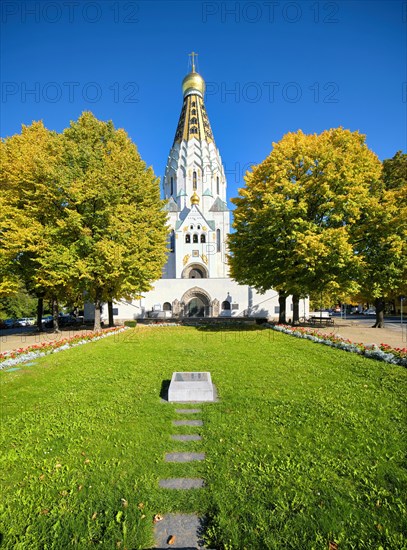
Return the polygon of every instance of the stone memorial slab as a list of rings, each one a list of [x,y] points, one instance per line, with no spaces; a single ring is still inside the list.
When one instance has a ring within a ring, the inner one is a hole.
[[[214,389],[212,383],[210,372],[174,372],[171,381],[168,392],[168,401],[173,402],[209,402],[214,401]]]

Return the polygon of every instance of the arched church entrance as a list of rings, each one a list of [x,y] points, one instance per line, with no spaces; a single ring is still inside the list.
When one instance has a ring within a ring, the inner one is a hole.
[[[204,278],[208,278],[208,271],[206,267],[201,264],[191,264],[184,268],[184,269],[181,276],[183,278],[197,278],[195,279]]]
[[[184,305],[184,317],[207,317],[211,315],[211,299],[208,293],[204,290],[197,287],[188,290],[183,296],[181,301]]]

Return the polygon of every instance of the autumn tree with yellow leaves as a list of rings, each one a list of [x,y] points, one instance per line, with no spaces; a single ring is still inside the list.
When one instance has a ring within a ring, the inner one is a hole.
[[[274,287],[280,294],[280,322],[285,322],[285,300],[287,295],[293,294],[294,309],[293,322],[298,321],[298,298],[317,292],[330,292],[336,295],[354,293],[361,288],[366,259],[357,243],[361,238],[359,226],[368,223],[371,213],[380,208],[381,164],[376,155],[367,147],[364,135],[340,128],[325,131],[318,135],[306,135],[301,131],[286,134],[279,143],[273,143],[273,150],[265,160],[245,176],[246,186],[239,190],[239,197],[232,200],[236,207],[233,226],[235,231],[229,238],[231,276],[239,283],[253,285],[260,293]]]
[[[151,289],[151,283],[159,278],[166,260],[168,231],[166,214],[163,210],[164,203],[160,198],[159,182],[151,168],[147,168],[134,145],[124,130],[116,130],[111,122],[99,122],[91,113],[84,113],[77,122],[73,122],[63,133],[62,172],[60,178],[66,199],[66,215],[59,228],[73,244],[77,261],[77,279],[87,298],[95,304],[95,329],[100,327],[100,303],[122,298],[132,299]]]
[[[27,290],[38,298],[37,323],[41,331],[42,306],[44,298],[52,301],[55,307],[59,298],[68,297],[68,289],[72,287],[71,283],[74,260],[69,253],[68,244],[59,239],[58,230],[58,223],[63,215],[63,194],[57,178],[60,170],[61,138],[54,132],[47,131],[42,122],[35,122],[29,126],[23,126],[22,132],[2,141],[0,145],[0,179],[2,192],[0,196],[0,270],[1,274],[0,295],[6,296],[18,291],[19,285],[24,284]],[[57,324],[57,310],[54,320]]]
[[[50,132],[40,122],[24,128],[22,133],[2,141],[1,149],[1,181],[4,192],[1,199],[0,232],[0,272],[3,276],[1,293],[12,293],[21,279],[40,296],[57,300],[79,295],[95,304],[95,329],[100,328],[100,307],[102,302],[123,298],[131,299],[150,289],[152,281],[160,277],[166,259],[167,221],[160,196],[159,184],[151,168],[147,168],[136,148],[124,130],[116,130],[111,122],[101,122],[88,111],[61,134]]]

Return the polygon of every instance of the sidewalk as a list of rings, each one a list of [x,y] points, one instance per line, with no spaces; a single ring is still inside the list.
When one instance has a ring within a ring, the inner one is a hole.
[[[36,332],[25,332],[23,328],[21,332],[9,334],[7,330],[2,330],[0,334],[0,353],[20,348],[25,348],[37,344],[45,342],[51,342],[65,339],[77,335],[83,335],[94,331],[90,329],[76,329],[70,328],[62,330],[60,333],[54,333],[49,331],[40,333]]]
[[[395,348],[403,348],[407,347],[407,327],[403,326],[403,333],[400,326],[393,323],[387,323],[384,329],[371,328],[374,323],[374,317],[369,324],[363,323],[357,320],[335,318],[335,322],[334,326],[314,329],[318,332],[326,334],[334,334],[339,337],[350,340],[354,343],[373,344],[387,344]]]

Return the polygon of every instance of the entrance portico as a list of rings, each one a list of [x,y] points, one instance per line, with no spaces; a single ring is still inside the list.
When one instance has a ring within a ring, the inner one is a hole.
[[[211,300],[210,296],[204,289],[197,287],[193,287],[185,292],[181,299],[181,303],[183,307],[183,317],[206,317],[211,316]]]

